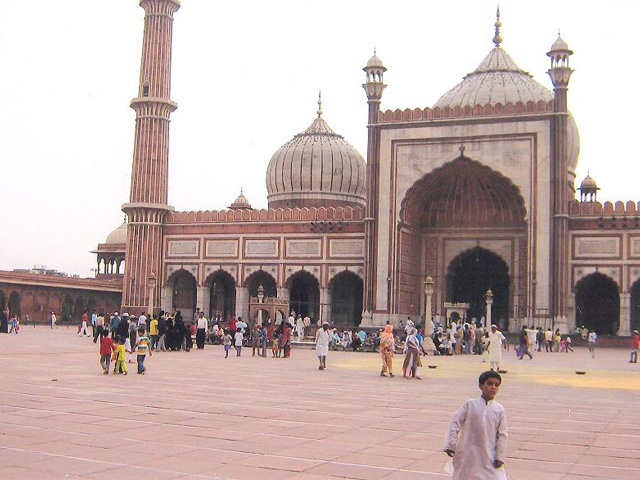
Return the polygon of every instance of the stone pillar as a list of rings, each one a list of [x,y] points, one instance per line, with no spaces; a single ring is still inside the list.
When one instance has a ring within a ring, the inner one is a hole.
[[[574,332],[576,327],[575,304],[575,293],[571,292],[569,295],[567,305],[567,328],[570,333]]]
[[[290,300],[290,292],[288,287],[280,287],[282,288],[277,288],[277,298],[281,299]]]
[[[492,324],[492,311],[493,295],[491,291],[492,290],[488,290],[485,296],[486,306],[486,325],[489,330]]]
[[[246,287],[236,286],[236,306],[235,312],[236,318],[241,317],[248,322],[250,320],[249,315],[249,289]]]
[[[426,352],[430,352],[435,354],[436,348],[432,338],[433,333],[432,312],[432,297],[434,290],[434,280],[429,276],[425,281],[424,285],[425,297],[425,321],[423,345],[423,350]]]
[[[319,317],[320,321],[320,325],[325,322],[331,323],[332,320],[331,315],[331,292],[329,288],[320,288],[320,315]]]
[[[618,330],[617,335],[622,336],[630,336],[631,334],[630,302],[630,293],[620,293],[620,321]]]
[[[207,318],[209,317],[210,297],[210,287],[206,286],[197,286],[196,307],[199,308],[204,313]]]
[[[161,310],[167,312],[171,312],[173,308],[173,286],[164,286],[161,290]]]

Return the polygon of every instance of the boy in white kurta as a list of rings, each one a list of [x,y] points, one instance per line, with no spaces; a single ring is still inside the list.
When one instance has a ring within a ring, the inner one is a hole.
[[[316,353],[318,357],[320,365],[318,369],[322,370],[326,369],[326,358],[328,354],[329,343],[331,339],[331,335],[328,330],[328,324],[329,323],[325,322],[320,329],[317,330],[315,338],[316,346]]]
[[[505,408],[495,401],[501,382],[501,377],[496,371],[488,371],[480,375],[479,384],[482,394],[480,398],[469,400],[457,411],[450,425],[445,438],[444,450],[453,460],[453,480],[506,480],[506,474],[503,465],[505,460],[507,444],[507,422]]]
[[[496,325],[491,325],[491,331],[488,337],[488,343],[489,355],[490,369],[496,371],[500,369],[500,365],[502,358],[502,345],[505,338],[503,334],[497,329]]]

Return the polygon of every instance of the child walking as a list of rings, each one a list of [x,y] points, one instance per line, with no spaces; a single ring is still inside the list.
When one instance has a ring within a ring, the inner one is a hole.
[[[452,478],[456,480],[467,480],[472,478],[482,480],[506,480],[506,474],[503,465],[505,460],[507,445],[507,422],[505,408],[495,401],[501,382],[501,375],[495,371],[488,371],[481,374],[479,378],[479,387],[482,393],[480,398],[469,400],[456,412],[445,437],[444,451],[453,459],[452,463],[453,467]]]
[[[138,336],[137,341],[135,347],[137,354],[137,373],[144,375],[146,371],[146,367],[144,365],[145,358],[147,353],[151,356],[153,352],[149,348],[149,338],[145,334],[145,328],[141,326],[138,330]]]
[[[120,374],[127,375],[127,367],[125,355],[126,353],[124,340],[122,338],[118,338],[115,343],[115,347],[113,355],[113,360],[115,361],[114,374]]]
[[[223,342],[225,353],[225,358],[228,358],[229,351],[231,347],[232,342],[232,338],[228,330],[225,330],[224,336],[223,338]]]
[[[106,376],[109,372],[110,361],[112,353],[115,349],[115,345],[113,341],[109,336],[109,329],[103,329],[101,333],[100,344],[100,363],[103,369],[103,372]]]
[[[244,336],[242,327],[236,331],[236,332],[234,336],[234,345],[237,352],[237,356],[241,356],[241,352],[243,344]]]

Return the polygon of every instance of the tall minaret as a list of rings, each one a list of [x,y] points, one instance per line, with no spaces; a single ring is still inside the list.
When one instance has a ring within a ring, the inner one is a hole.
[[[366,80],[363,86],[367,95],[368,105],[368,135],[367,158],[367,196],[365,226],[365,275],[363,289],[363,314],[362,321],[363,325],[375,323],[372,317],[376,309],[375,303],[377,270],[376,259],[377,244],[376,237],[377,230],[376,223],[379,188],[379,168],[380,160],[379,156],[380,130],[378,125],[381,99],[384,90],[386,86],[383,81],[383,75],[386,69],[374,49],[374,54],[363,69],[366,74]]]
[[[122,309],[130,313],[140,313],[159,304],[160,282],[155,279],[161,278],[162,252],[162,226],[165,215],[172,208],[168,206],[168,168],[170,115],[178,106],[170,100],[173,14],[180,8],[180,0],[141,0],[140,5],[145,11],[145,23],[138,97],[131,100],[131,107],[136,113],[136,122],[130,196],[130,202],[121,207],[128,217],[128,227]]]
[[[573,71],[569,66],[569,58],[573,53],[559,35],[547,54],[552,62],[548,71],[554,87],[554,114],[552,122],[552,143],[553,147],[552,170],[553,202],[552,209],[553,214],[552,233],[552,313],[554,320],[561,322],[567,318],[567,303],[569,292],[569,279],[568,212],[569,202],[573,195],[569,190],[567,175],[568,169],[568,110],[567,93],[569,80]]]

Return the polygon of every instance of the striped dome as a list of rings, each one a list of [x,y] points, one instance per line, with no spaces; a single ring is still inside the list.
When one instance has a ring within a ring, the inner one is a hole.
[[[340,135],[334,132],[323,119],[320,110],[318,116],[307,129],[296,135],[273,155],[268,166],[266,178],[269,207],[353,206],[365,205],[365,161],[355,148]]]
[[[506,52],[501,47],[495,47],[474,71],[465,76],[461,82],[441,97],[436,103],[434,107],[449,108],[491,104],[490,105],[522,102],[526,103],[530,101],[537,102],[541,100],[548,102],[553,99],[553,93],[539,83],[528,73],[520,69]]]

